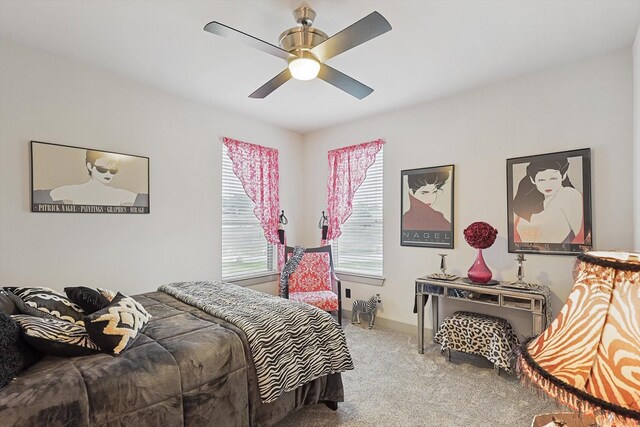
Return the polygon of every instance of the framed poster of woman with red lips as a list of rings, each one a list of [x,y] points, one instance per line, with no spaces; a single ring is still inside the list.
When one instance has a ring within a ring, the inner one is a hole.
[[[572,255],[587,251],[592,248],[591,182],[590,149],[584,149],[507,159],[508,231],[508,242],[509,252]]]
[[[57,213],[149,214],[149,158],[94,149],[31,141],[31,212]]]
[[[440,248],[454,248],[453,229],[453,219],[454,165],[405,170],[401,170],[401,210],[402,214],[401,225],[401,246],[410,246]]]

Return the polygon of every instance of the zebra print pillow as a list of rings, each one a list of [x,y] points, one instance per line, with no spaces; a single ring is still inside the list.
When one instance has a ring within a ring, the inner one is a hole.
[[[131,297],[118,293],[111,303],[111,304],[103,309],[85,317],[85,322],[87,331],[94,342],[98,344],[102,350],[115,354],[119,354],[129,348],[134,342],[138,338],[139,334],[148,322],[151,316],[140,304]]]
[[[92,341],[84,327],[73,323],[62,320],[41,318],[25,315],[15,315],[11,317],[21,326],[25,341],[30,345],[43,353],[62,357],[86,355],[95,353],[101,349]]]

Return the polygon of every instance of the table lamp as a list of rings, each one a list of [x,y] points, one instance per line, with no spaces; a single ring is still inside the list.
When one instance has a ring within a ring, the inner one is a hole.
[[[599,426],[635,427],[640,425],[640,261],[637,254],[622,252],[589,252],[578,256],[574,273],[574,285],[566,302],[558,316],[543,333],[524,344],[518,359],[518,371],[523,379],[530,381],[561,403],[583,414],[594,414]]]

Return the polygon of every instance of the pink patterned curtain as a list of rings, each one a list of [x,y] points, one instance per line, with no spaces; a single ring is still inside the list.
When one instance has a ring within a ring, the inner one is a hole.
[[[325,244],[329,241],[337,239],[341,234],[340,226],[348,219],[352,212],[352,204],[355,193],[365,179],[368,168],[375,162],[375,158],[384,143],[383,139],[329,151],[328,153],[329,171],[327,187],[327,210],[329,221],[327,239],[321,243]]]
[[[228,155],[232,162],[235,175],[239,178],[247,195],[255,204],[253,211],[262,226],[266,240],[272,244],[279,244],[278,232],[279,222],[279,173],[278,150],[231,139],[224,137],[223,142],[227,148]]]

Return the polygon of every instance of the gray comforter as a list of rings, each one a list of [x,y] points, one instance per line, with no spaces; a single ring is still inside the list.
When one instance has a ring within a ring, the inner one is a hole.
[[[269,403],[274,401],[285,392],[290,391],[314,379],[324,375],[353,369],[353,363],[346,344],[346,339],[342,329],[330,314],[306,303],[291,301],[224,282],[198,281],[200,282],[178,282],[161,286],[159,290],[165,292],[190,305],[197,307],[210,314],[232,323],[242,329],[248,340],[257,375],[260,394],[263,403]]]
[[[255,369],[245,334],[234,325],[182,302],[162,292],[153,292],[135,297],[153,317],[131,349],[116,357],[104,354],[71,358],[46,357],[0,391],[0,425],[7,426],[242,426],[271,425],[303,405],[321,402],[333,403],[343,401],[343,391],[340,373],[320,377],[280,396],[276,401],[266,404],[261,402]]]

